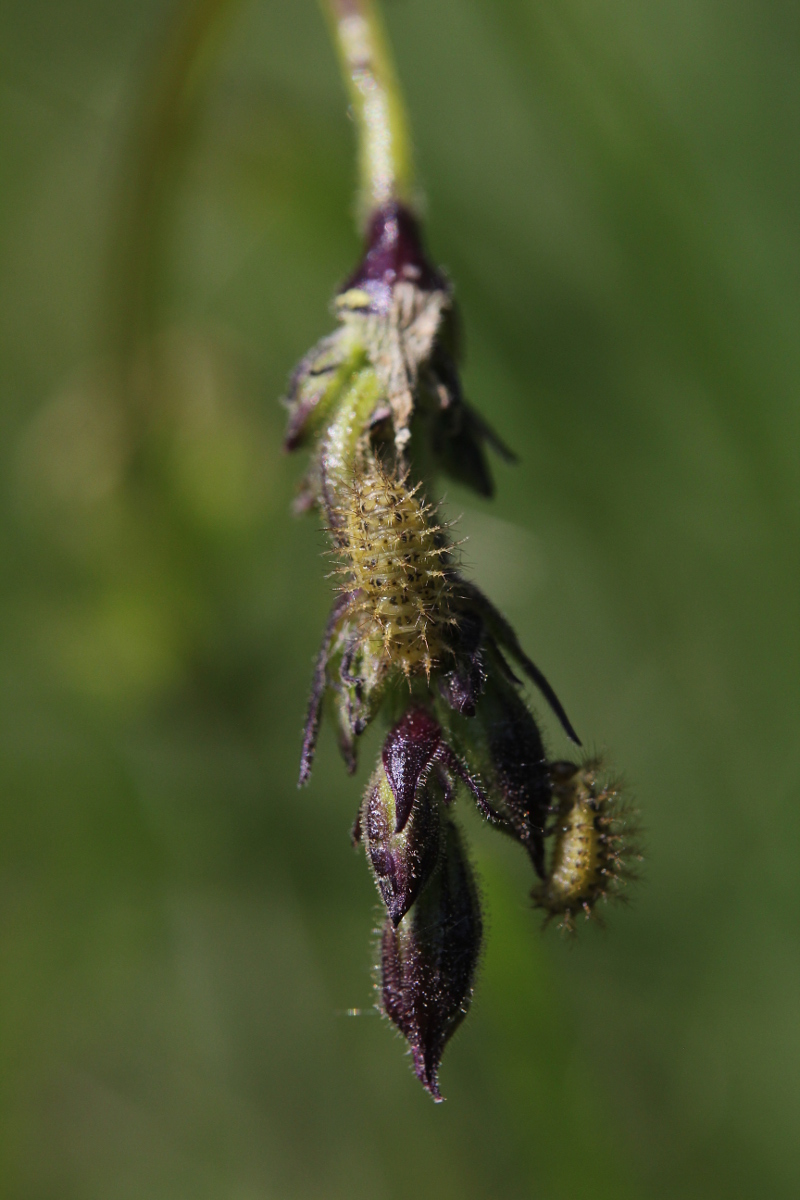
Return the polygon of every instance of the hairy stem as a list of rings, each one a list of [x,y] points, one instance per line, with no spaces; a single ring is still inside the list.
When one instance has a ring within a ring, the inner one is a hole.
[[[413,158],[407,114],[385,33],[375,0],[321,0],[330,24],[351,103],[359,143],[360,215],[365,226],[372,213],[394,201],[409,204],[413,201],[414,185]]]

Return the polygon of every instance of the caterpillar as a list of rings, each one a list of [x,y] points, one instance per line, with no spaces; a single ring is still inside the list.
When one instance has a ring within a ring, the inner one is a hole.
[[[550,764],[553,797],[557,804],[556,821],[550,832],[554,838],[546,880],[533,889],[532,897],[536,905],[546,911],[548,920],[561,915],[561,927],[571,932],[575,927],[575,916],[582,910],[589,919],[599,899],[618,898],[626,882],[635,877],[628,860],[636,855],[632,814],[622,808],[618,788],[613,785],[599,786],[597,775],[600,764],[592,760],[581,766],[565,761]]]
[[[341,570],[347,577],[346,589],[352,596],[348,614],[360,630],[359,641],[369,654],[381,659],[384,669],[399,668],[407,679],[423,671],[429,680],[432,670],[448,654],[448,628],[455,622],[451,612],[454,585],[445,564],[449,548],[442,526],[436,524],[434,507],[423,500],[419,493],[421,485],[408,489],[407,478],[390,475],[376,458],[367,456],[363,471],[357,472],[346,494],[334,511],[335,523],[332,532],[344,561]]]

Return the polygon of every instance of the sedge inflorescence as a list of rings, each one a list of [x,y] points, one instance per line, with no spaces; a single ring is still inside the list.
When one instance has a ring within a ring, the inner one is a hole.
[[[492,603],[458,568],[449,531],[426,494],[437,471],[490,495],[493,488],[486,447],[511,458],[504,445],[462,396],[457,367],[457,324],[449,281],[424,255],[418,223],[410,211],[395,201],[371,215],[364,258],[335,301],[339,326],[303,359],[289,382],[286,448],[308,447],[312,453],[296,507],[321,510],[332,544],[337,592],[316,663],[303,740],[300,784],[310,778],[322,715],[330,714],[347,768],[356,771],[359,739],[378,716],[389,726],[352,830],[354,842],[364,847],[385,913],[378,965],[380,1008],[408,1041],[415,1072],[428,1091],[439,1100],[438,1069],[445,1045],[468,1010],[483,937],[478,887],[453,812],[458,794],[467,796],[486,820],[525,849],[535,874],[533,904],[571,931],[580,912],[592,916],[598,902],[618,896],[631,874],[631,817],[620,804],[616,789],[602,783],[599,763],[551,761],[518,673],[528,676],[574,745],[581,743],[552,687]]]

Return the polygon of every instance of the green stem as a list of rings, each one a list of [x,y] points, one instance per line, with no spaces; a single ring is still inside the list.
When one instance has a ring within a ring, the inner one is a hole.
[[[356,125],[359,146],[360,204],[361,217],[365,223],[371,213],[393,201],[411,204],[414,198],[413,156],[407,115],[384,29],[375,0],[321,0],[331,26]]]

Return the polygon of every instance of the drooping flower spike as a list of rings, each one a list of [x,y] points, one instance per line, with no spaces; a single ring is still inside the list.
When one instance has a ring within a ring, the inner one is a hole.
[[[314,670],[301,754],[300,785],[309,780],[323,712],[332,720],[348,771],[356,771],[359,738],[381,716],[389,728],[354,825],[353,840],[363,844],[385,912],[379,963],[380,1008],[407,1040],[417,1077],[437,1101],[439,1065],[445,1046],[469,1008],[482,937],[479,894],[452,814],[458,792],[469,798],[487,821],[525,848],[536,875],[533,903],[570,930],[579,911],[591,916],[598,900],[618,896],[629,877],[633,839],[615,790],[598,783],[598,764],[552,763],[515,669],[533,682],[573,744],[579,739],[551,685],[523,650],[508,622],[456,565],[448,529],[426,494],[439,471],[489,497],[494,490],[485,448],[510,461],[512,454],[464,398],[458,377],[458,320],[448,275],[428,259],[411,199],[409,143],[394,79],[372,0],[327,0],[359,130],[366,220],[364,256],[334,300],[338,327],[303,358],[289,382],[286,450],[309,449],[309,463],[295,508],[320,511],[330,537],[339,585]]]

